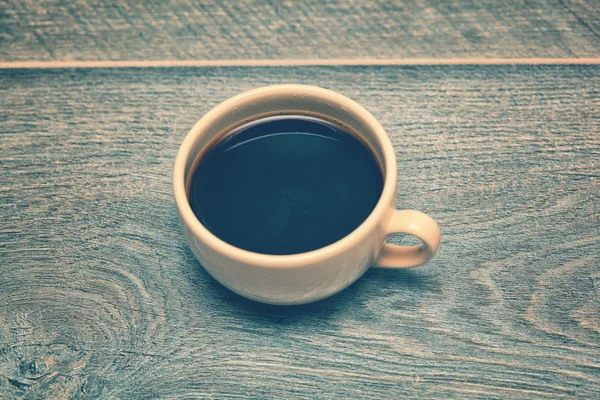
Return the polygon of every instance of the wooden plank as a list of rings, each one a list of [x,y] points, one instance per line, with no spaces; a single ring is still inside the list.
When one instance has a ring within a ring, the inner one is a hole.
[[[435,66],[429,67],[352,67],[71,70],[0,70],[0,207],[0,392],[12,397],[97,397],[108,398],[205,397],[349,398],[452,397],[519,398],[600,397],[600,207],[600,145],[600,66]],[[178,146],[193,123],[214,105],[242,90],[282,82],[312,83],[337,90],[363,103],[382,122],[392,138],[399,161],[398,207],[421,209],[439,220],[444,237],[439,255],[430,265],[409,271],[373,270],[343,293],[314,305],[286,308],[263,306],[239,298],[212,280],[197,263],[182,238],[171,193],[171,169]]]
[[[600,55],[600,3],[596,0],[517,0],[509,1],[483,0],[419,0],[407,2],[378,0],[292,1],[275,2],[266,0],[237,1],[231,0],[144,2],[89,0],[47,0],[6,0],[0,3],[0,61],[105,60],[239,59],[406,58],[465,58],[596,57]]]
[[[252,60],[248,59],[226,60],[142,60],[120,61],[22,61],[0,62],[0,69],[42,69],[121,68],[141,68],[208,67],[306,67],[325,66],[329,67],[362,66],[374,67],[387,66],[450,66],[465,65],[474,66],[497,65],[510,65],[514,66],[521,65],[533,66],[538,65],[600,65],[600,58],[592,57],[584,58],[462,58],[456,58],[404,59],[400,58],[388,59],[359,58],[345,59],[306,59],[302,60],[262,59]]]

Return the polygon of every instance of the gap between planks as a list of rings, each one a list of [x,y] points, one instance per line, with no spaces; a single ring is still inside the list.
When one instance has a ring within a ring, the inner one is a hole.
[[[174,67],[285,67],[308,66],[384,66],[388,65],[405,66],[415,66],[468,65],[600,65],[600,58],[481,58],[451,59],[437,58],[379,59],[366,58],[362,59],[306,59],[302,60],[286,59],[247,59],[225,60],[144,60],[122,61],[30,61],[0,62],[0,69],[37,69],[60,68],[151,68]]]

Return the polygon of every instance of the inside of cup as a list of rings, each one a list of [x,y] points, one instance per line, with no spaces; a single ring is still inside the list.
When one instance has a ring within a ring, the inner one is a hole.
[[[308,115],[327,120],[336,124],[345,130],[357,136],[369,147],[379,163],[383,176],[386,176],[386,163],[384,159],[383,147],[371,123],[372,116],[363,108],[353,101],[335,93],[306,87],[291,89],[272,87],[268,90],[259,90],[242,94],[223,103],[212,110],[195,125],[191,132],[194,140],[190,148],[190,155],[187,160],[185,172],[186,194],[189,188],[190,175],[195,168],[203,153],[225,134],[244,124],[259,119],[276,115]]]

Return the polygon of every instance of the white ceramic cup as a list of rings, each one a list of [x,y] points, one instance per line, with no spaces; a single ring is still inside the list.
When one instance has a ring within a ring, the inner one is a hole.
[[[387,268],[408,268],[426,263],[436,254],[440,240],[440,233],[437,223],[430,217],[418,211],[408,210],[399,211],[395,209],[397,177],[397,167],[394,149],[384,129],[372,115],[356,102],[338,93],[317,87],[301,85],[275,85],[252,90],[238,95],[218,105],[198,121],[184,139],[176,158],[173,174],[174,195],[185,237],[200,263],[221,284],[244,297],[260,302],[285,305],[309,303],[331,296],[353,283],[372,266]],[[333,120],[359,136],[370,146],[379,162],[384,176],[384,185],[380,199],[367,219],[351,233],[332,244],[310,252],[290,255],[270,255],[251,252],[233,246],[219,239],[203,226],[193,212],[187,198],[191,175],[201,156],[223,133],[250,121],[278,114],[306,114]],[[386,243],[386,236],[399,233],[413,235],[422,241],[422,245],[402,246]]]

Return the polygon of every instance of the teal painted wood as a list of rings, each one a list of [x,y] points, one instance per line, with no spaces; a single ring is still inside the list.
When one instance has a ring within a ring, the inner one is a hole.
[[[0,71],[0,398],[109,398],[205,397],[350,398],[452,397],[521,398],[600,397],[600,209],[597,202],[600,186],[600,66],[534,67],[467,67],[241,68]],[[182,237],[171,192],[170,172],[179,145],[190,126],[215,104],[243,90],[281,82],[311,83],[337,90],[361,102],[381,121],[391,137],[399,160],[398,207],[422,209],[439,221],[444,238],[437,258],[427,266],[408,271],[373,270],[341,294],[313,305],[287,308],[264,306],[241,299],[213,281],[195,260]]]
[[[486,0],[425,0],[407,1],[365,0],[253,1],[221,0],[196,1],[192,0],[136,2],[117,0],[51,0],[42,2],[35,0],[5,0],[0,3],[0,61],[98,60],[235,59],[408,58],[456,58],[479,57],[493,58],[530,57],[596,57],[600,55],[600,3],[596,0],[518,0],[508,1]]]

